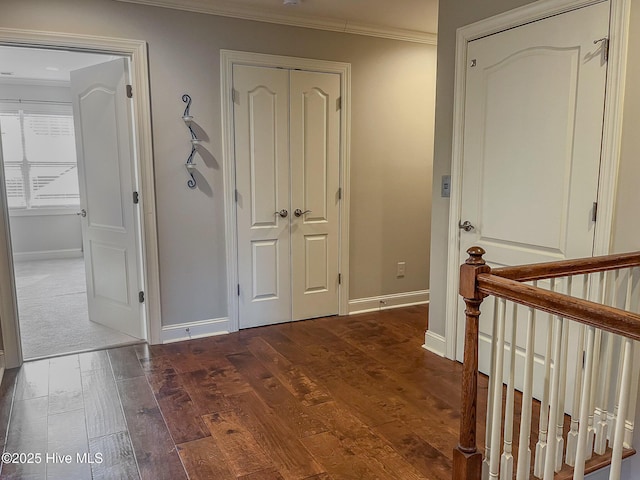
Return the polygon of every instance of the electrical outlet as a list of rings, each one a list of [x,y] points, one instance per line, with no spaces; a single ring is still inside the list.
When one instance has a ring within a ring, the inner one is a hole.
[[[406,262],[402,261],[404,262],[398,262],[397,265],[397,271],[396,275],[398,278],[403,277],[405,276],[406,266]]]

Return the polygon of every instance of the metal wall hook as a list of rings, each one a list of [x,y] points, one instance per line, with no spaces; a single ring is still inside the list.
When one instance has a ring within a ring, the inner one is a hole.
[[[182,117],[189,130],[191,137],[191,151],[186,161],[185,166],[187,169],[190,178],[187,182],[188,188],[194,189],[197,184],[192,170],[196,167],[195,163],[193,161],[198,144],[199,145],[200,141],[192,127],[193,116],[190,114],[190,110],[192,99],[189,94],[182,94],[182,101],[186,103],[186,106]]]

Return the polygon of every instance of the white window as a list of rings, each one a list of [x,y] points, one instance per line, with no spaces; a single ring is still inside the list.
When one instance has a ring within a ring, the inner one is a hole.
[[[17,108],[0,110],[0,131],[2,135],[2,150],[9,209],[37,209],[61,207],[73,207],[79,205],[79,193],[73,119],[70,106],[64,105],[57,105],[46,110],[35,105],[24,107]]]

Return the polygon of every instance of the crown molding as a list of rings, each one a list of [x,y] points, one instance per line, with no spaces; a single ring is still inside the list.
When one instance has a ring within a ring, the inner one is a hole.
[[[379,26],[325,17],[307,16],[289,13],[285,14],[251,6],[235,5],[208,0],[115,0],[121,2],[139,4],[214,15],[300,27],[377,37],[433,45],[437,45],[437,34],[407,29]]]

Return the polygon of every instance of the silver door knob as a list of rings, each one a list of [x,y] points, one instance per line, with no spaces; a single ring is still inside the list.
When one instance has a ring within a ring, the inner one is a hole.
[[[311,213],[311,210],[307,210],[303,211],[301,209],[297,209],[294,211],[294,215],[297,217],[299,217],[308,213]]]
[[[459,221],[459,228],[467,232],[469,232],[475,229],[475,227],[468,221],[463,222]]]
[[[81,211],[80,211],[75,214],[83,217],[86,217],[87,215],[87,213],[85,209],[81,209]]]
[[[277,215],[281,216],[279,217],[286,218],[288,215],[288,211],[285,209],[281,209],[283,210],[277,211],[273,214]]]

